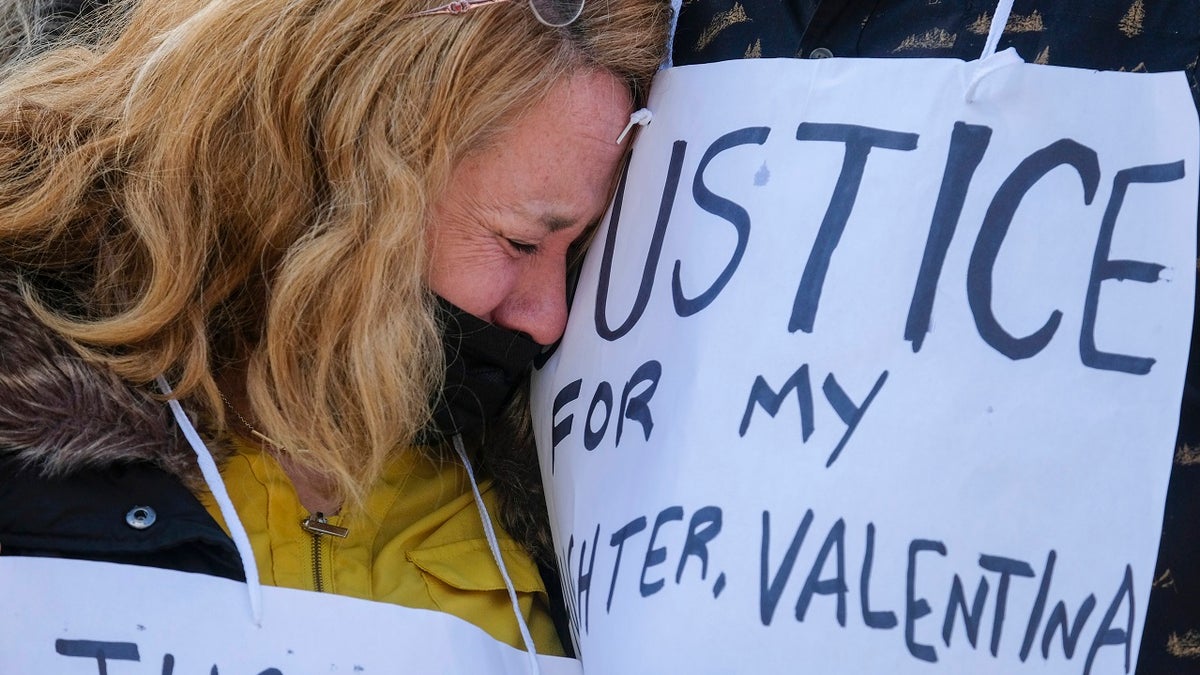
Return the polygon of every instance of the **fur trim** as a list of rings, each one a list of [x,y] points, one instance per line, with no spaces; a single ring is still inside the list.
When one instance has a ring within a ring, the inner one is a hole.
[[[178,434],[168,407],[148,390],[131,386],[106,369],[86,361],[65,340],[37,320],[30,311],[11,272],[0,278],[0,452],[14,457],[47,476],[66,474],[80,469],[101,467],[119,462],[148,461],[181,478],[187,484],[194,485],[198,475],[192,451]]]

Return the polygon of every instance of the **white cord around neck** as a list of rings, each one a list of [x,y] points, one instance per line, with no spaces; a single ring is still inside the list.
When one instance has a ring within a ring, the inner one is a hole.
[[[262,627],[262,587],[255,558],[247,533],[230,499],[214,459],[177,400],[170,397],[168,403],[176,421],[196,456],[203,477],[224,519],[240,557],[246,582],[253,620],[257,626]],[[156,380],[162,393],[168,396],[172,395],[172,389],[164,377],[160,376]]]
[[[996,53],[997,46],[1010,17],[1013,4],[1013,0],[998,0],[997,6],[993,15],[987,39],[980,57],[981,60],[986,59]]]
[[[519,604],[515,589],[501,554],[493,526],[480,492],[470,462],[459,434],[454,434],[452,442],[464,466],[473,491],[474,499],[482,521],[484,532],[492,554],[497,564],[510,598],[528,658],[531,673],[540,673],[540,667],[537,660],[537,653],[530,633]]]

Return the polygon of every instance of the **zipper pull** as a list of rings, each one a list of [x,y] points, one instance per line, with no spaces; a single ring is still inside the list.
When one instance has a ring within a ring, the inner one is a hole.
[[[301,527],[306,531],[314,535],[328,535],[340,538],[346,538],[349,532],[348,528],[341,527],[328,523],[323,513],[319,512],[309,516],[301,522]]]

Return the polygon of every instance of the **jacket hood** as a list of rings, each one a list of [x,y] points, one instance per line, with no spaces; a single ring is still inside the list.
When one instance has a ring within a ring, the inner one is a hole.
[[[75,471],[135,461],[148,461],[194,486],[200,475],[191,449],[179,435],[167,405],[146,388],[133,387],[102,366],[87,361],[63,339],[33,316],[12,272],[0,274],[0,455],[12,458],[46,476],[66,475]]]

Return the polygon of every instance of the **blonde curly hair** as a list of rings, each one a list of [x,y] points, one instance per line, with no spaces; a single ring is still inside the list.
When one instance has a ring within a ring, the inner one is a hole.
[[[429,0],[113,0],[82,39],[68,40],[12,66],[0,86],[0,255],[48,285],[26,284],[26,295],[38,316],[88,358],[138,386],[166,373],[181,397],[222,427],[225,417],[215,375],[230,366],[245,370],[249,412],[264,432],[290,450],[290,460],[328,477],[336,494],[355,502],[377,477],[390,451],[411,441],[429,417],[429,401],[443,374],[440,342],[426,277],[426,213],[458,161],[495,135],[566,76],[584,67],[613,72],[639,101],[665,53],[670,5],[662,0],[592,0],[570,27],[554,30],[538,23],[523,2],[500,3],[459,16],[409,18]],[[45,287],[69,290],[64,301]]]

